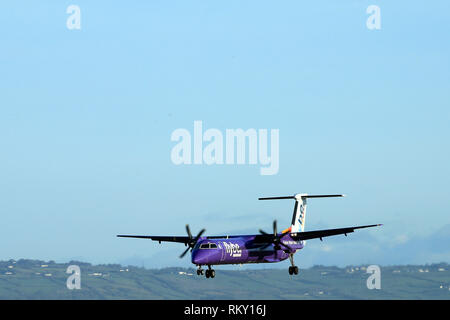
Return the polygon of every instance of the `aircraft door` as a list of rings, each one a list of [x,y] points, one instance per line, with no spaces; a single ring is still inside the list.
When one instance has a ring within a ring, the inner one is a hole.
[[[224,246],[223,245],[222,243],[221,245],[219,241],[218,244],[218,248],[220,249],[221,253],[221,257],[220,261],[224,261],[225,257],[225,252],[226,250]]]

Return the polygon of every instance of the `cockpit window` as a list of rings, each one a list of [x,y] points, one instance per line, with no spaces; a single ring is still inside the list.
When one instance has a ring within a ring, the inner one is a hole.
[[[201,244],[199,248],[202,249],[217,249],[217,244],[213,243],[204,243],[202,244]]]

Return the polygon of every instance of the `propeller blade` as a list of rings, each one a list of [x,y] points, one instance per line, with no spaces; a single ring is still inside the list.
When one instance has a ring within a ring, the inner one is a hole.
[[[278,235],[277,228],[277,222],[275,219],[273,222],[273,235],[271,235],[260,229],[259,232],[264,235],[267,236],[271,236],[271,241],[273,242],[270,242],[261,247],[259,250],[263,250],[267,248],[269,246],[273,244],[275,250],[280,250],[282,246],[291,251],[293,251],[292,248],[285,244],[280,241],[282,237],[290,232],[290,230],[288,230]]]
[[[186,224],[186,230],[189,238],[191,239],[192,237],[192,235],[188,224]]]
[[[180,258],[183,258],[190,249],[191,253],[198,240],[206,230],[204,229],[203,229],[199,232],[195,238],[192,237],[192,234],[190,228],[188,224],[186,224],[186,231],[188,235],[189,240],[186,244],[188,245],[188,247],[180,256]]]
[[[206,230],[204,229],[202,229],[197,235],[195,239],[197,241]]]
[[[183,258],[189,250],[190,248],[189,246],[179,257],[179,258]]]

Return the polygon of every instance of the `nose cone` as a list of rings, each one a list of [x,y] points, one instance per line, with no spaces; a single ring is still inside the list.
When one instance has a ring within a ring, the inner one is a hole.
[[[194,250],[192,253],[192,263],[195,264],[199,265],[202,264],[207,264],[209,259],[208,258],[207,250]]]

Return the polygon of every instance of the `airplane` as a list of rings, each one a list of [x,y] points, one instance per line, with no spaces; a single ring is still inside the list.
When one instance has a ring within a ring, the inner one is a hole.
[[[315,195],[301,194],[296,194],[292,196],[285,196],[258,198],[262,200],[295,199],[291,226],[281,232],[277,232],[277,221],[273,221],[273,233],[268,233],[259,229],[259,234],[245,235],[203,236],[205,229],[201,230],[194,238],[188,225],[186,225],[187,236],[158,236],[136,235],[117,235],[117,237],[149,239],[160,242],[171,242],[184,243],[187,248],[179,257],[182,258],[191,250],[191,262],[197,266],[197,275],[204,275],[202,266],[207,266],[205,273],[206,278],[215,278],[215,270],[210,267],[215,265],[281,262],[289,258],[291,263],[288,270],[290,275],[296,275],[300,272],[294,261],[294,254],[305,247],[306,240],[315,239],[321,240],[325,237],[351,233],[358,229],[380,226],[382,224],[377,224],[325,230],[304,231],[306,213],[307,199],[333,197],[342,197],[346,195],[339,194]]]

